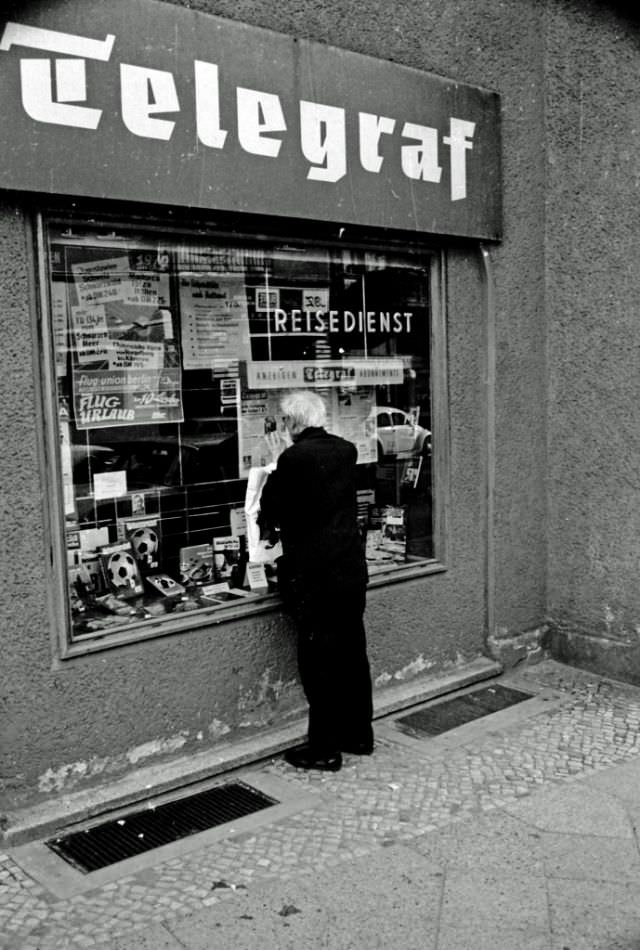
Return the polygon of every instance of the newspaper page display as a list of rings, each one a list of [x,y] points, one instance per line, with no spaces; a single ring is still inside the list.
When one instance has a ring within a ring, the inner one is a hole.
[[[327,430],[353,443],[358,450],[357,465],[377,462],[377,443],[375,429],[375,414],[376,410],[375,391],[373,387],[357,387],[349,390],[332,389],[321,392],[327,408]],[[265,436],[271,432],[279,432],[287,442],[286,429],[280,405],[281,398],[288,393],[286,389],[272,390],[246,391],[241,396],[239,434],[239,456],[240,478],[247,477],[252,466],[264,466],[272,460]]]
[[[241,393],[238,437],[239,455],[239,478],[248,478],[251,467],[264,467],[273,460],[265,437],[268,433],[279,432],[284,440],[286,439],[286,430],[280,406],[280,401],[285,391],[277,390],[246,390]]]
[[[357,465],[377,462],[377,445],[375,425],[376,404],[375,391],[372,387],[359,387],[352,390],[331,389],[325,396],[328,415],[327,430],[353,443],[358,450]]]

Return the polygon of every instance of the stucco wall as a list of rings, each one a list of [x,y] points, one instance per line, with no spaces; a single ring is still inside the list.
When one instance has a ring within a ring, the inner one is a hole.
[[[487,527],[486,322],[483,274],[477,247],[458,245],[448,249],[448,336],[451,472],[451,501],[448,573],[370,591],[367,618],[373,674],[378,687],[448,668],[485,650],[487,530],[492,530],[496,549],[495,632],[503,637],[538,625],[545,612],[545,434],[543,218],[544,165],[542,107],[542,6],[525,0],[416,3],[344,0],[318,5],[307,0],[212,1],[188,6],[405,64],[497,90],[503,101],[505,239],[502,246],[490,250],[497,289],[497,332],[496,521]],[[2,564],[9,581],[0,584],[0,634],[5,664],[2,690],[6,721],[3,749],[8,804],[15,804],[118,774],[134,765],[246,734],[285,719],[304,707],[296,678],[292,630],[278,613],[108,651],[52,667],[52,638],[46,600],[41,502],[44,478],[38,460],[24,221],[12,206],[4,205],[0,214],[0,292],[3,371],[0,375],[7,450],[0,454],[5,554]]]
[[[640,349],[638,238],[640,223],[640,103],[638,95],[638,57],[640,26],[636,15],[616,15],[605,3],[551,3],[547,29],[548,196],[547,201],[547,304],[549,327],[549,462],[550,484],[549,550],[549,610],[558,656],[640,683],[640,597],[638,543],[640,535]]]

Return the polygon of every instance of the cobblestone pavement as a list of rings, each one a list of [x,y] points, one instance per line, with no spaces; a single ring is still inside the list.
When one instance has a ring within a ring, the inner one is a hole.
[[[486,813],[524,798],[544,786],[559,785],[640,756],[640,690],[546,660],[505,680],[535,692],[557,690],[561,699],[532,713],[519,715],[486,718],[484,731],[465,726],[456,731],[457,741],[442,754],[433,754],[437,743],[427,740],[410,744],[393,738],[393,731],[385,726],[378,730],[376,753],[370,757],[347,757],[340,773],[307,773],[293,770],[277,758],[258,768],[301,790],[321,793],[319,805],[236,837],[229,838],[68,899],[58,900],[21,870],[9,855],[0,855],[0,949],[5,950],[47,950],[107,946],[120,935],[129,936],[158,922],[176,921],[193,912],[233,898],[235,893],[274,879],[286,879],[327,870],[344,861],[375,853],[380,846],[411,841],[428,832],[475,816],[482,821]]]

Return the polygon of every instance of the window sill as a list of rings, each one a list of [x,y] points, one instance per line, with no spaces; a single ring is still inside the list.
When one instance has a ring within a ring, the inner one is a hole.
[[[186,612],[179,617],[168,620],[151,619],[140,621],[124,631],[88,635],[74,639],[60,656],[61,660],[75,659],[96,652],[141,643],[147,640],[184,633],[193,630],[227,623],[280,609],[282,605],[280,596],[274,593],[261,596],[232,606]],[[411,564],[383,566],[372,570],[368,586],[368,590],[396,583],[443,572],[447,569],[442,563],[435,561],[422,561]]]

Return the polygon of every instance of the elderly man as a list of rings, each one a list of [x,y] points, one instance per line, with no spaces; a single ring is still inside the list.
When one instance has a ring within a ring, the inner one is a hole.
[[[321,396],[305,389],[287,394],[280,403],[292,444],[283,450],[276,433],[268,437],[277,466],[262,493],[260,523],[265,532],[278,526],[284,553],[277,566],[282,597],[298,628],[298,668],[309,707],[308,744],[285,753],[285,759],[295,767],[336,771],[342,766],[341,752],[369,754],[373,751],[372,693],[363,617],[366,597],[367,569],[357,519],[355,474],[357,453],[355,445],[326,431],[326,408]]]

